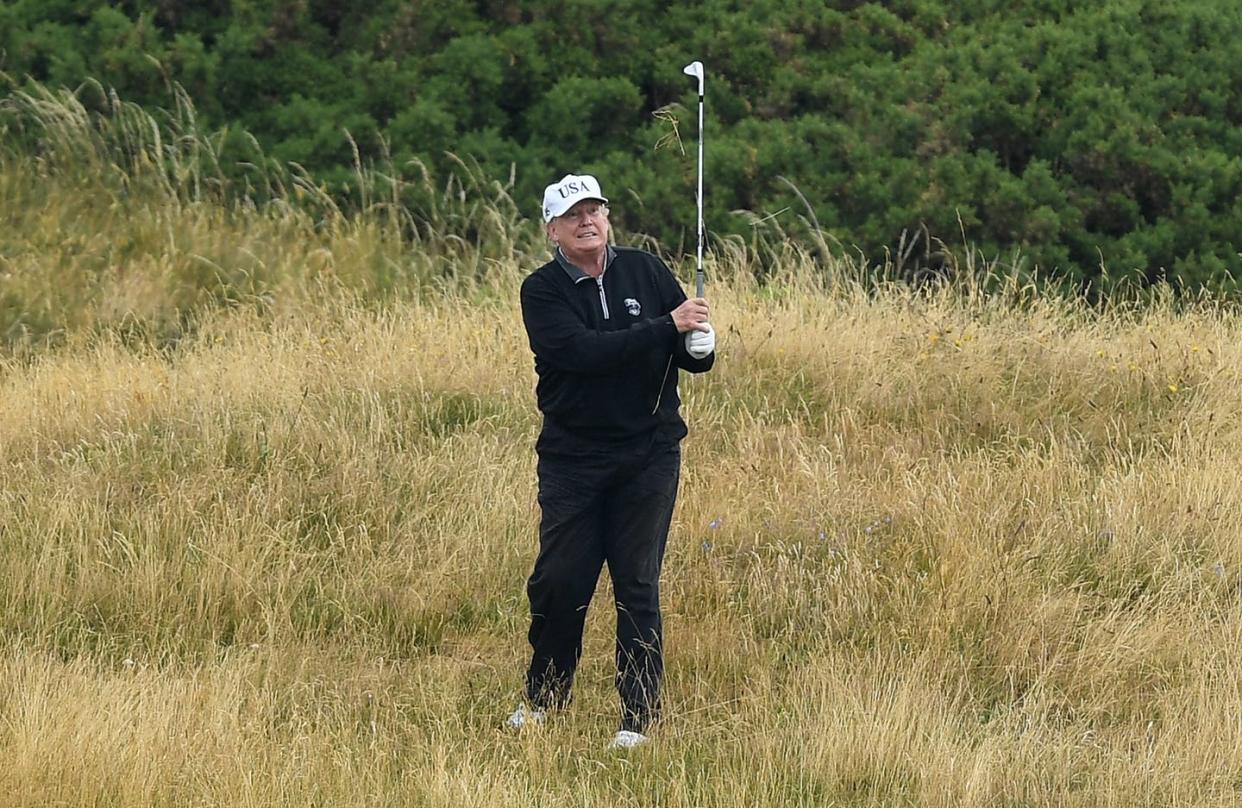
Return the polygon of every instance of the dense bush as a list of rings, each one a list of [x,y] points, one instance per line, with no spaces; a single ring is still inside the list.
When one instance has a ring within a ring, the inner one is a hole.
[[[799,235],[820,226],[831,247],[881,258],[890,247],[903,270],[932,262],[940,240],[956,255],[968,244],[991,256],[1021,255],[1026,263],[1080,282],[1107,282],[1102,274],[1216,285],[1242,269],[1233,233],[1242,232],[1242,73],[1242,20],[1226,0],[1076,2],[765,0],[744,4],[723,0],[671,4],[632,0],[608,11],[582,0],[383,0],[364,13],[339,0],[126,0],[12,0],[0,6],[0,68],[14,79],[75,87],[91,77],[149,108],[170,106],[170,81],[184,86],[205,125],[251,131],[272,159],[304,166],[346,198],[356,158],[409,173],[415,163],[442,177],[454,169],[453,154],[474,158],[484,173],[508,182],[536,216],[539,189],[568,169],[601,173],[623,228],[652,234],[674,249],[693,246],[695,97],[681,65],[700,57],[708,69],[708,226],[716,236],[774,227]]]

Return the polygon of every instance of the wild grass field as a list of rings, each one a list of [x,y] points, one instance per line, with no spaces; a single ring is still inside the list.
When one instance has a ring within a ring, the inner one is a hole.
[[[665,571],[667,716],[648,746],[625,754],[604,750],[616,722],[609,594],[596,593],[575,703],[541,730],[510,734],[501,723],[518,701],[526,658],[524,581],[535,552],[533,369],[516,305],[517,282],[546,255],[537,232],[498,185],[447,183],[438,220],[411,224],[379,194],[355,216],[332,209],[307,178],[292,180],[261,205],[198,174],[212,141],[189,132],[159,140],[137,111],[116,106],[100,118],[53,94],[7,101],[41,139],[39,152],[0,148],[0,798],[5,806],[648,806],[1221,806],[1242,804],[1242,378],[1242,320],[1230,303],[1157,294],[1141,304],[1088,305],[1017,283],[981,284],[973,272],[925,288],[860,283],[858,267],[786,244],[718,244],[709,265],[720,358],[711,374],[682,381],[690,433]]]

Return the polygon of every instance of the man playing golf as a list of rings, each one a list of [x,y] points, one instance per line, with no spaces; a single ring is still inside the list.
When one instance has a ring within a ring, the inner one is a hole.
[[[657,257],[641,250],[611,246],[608,202],[594,176],[570,174],[546,188],[542,205],[546,231],[556,250],[551,260],[524,279],[519,298],[538,377],[536,395],[544,423],[536,444],[540,521],[539,550],[527,587],[531,610],[529,638],[533,653],[526,677],[526,700],[507,720],[514,729],[543,721],[547,711],[567,705],[581,651],[585,616],[603,564],[607,562],[616,602],[616,681],[621,700],[620,728],[611,746],[630,747],[646,742],[646,731],[659,712],[663,666],[659,579],[679,478],[681,440],[688,432],[679,412],[678,371],[704,372],[713,367],[715,340],[706,299],[688,299],[668,267]]]

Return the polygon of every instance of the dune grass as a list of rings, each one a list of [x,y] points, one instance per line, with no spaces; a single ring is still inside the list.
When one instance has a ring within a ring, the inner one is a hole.
[[[518,700],[526,657],[524,580],[535,553],[533,369],[516,305],[517,282],[544,257],[537,233],[499,187],[468,181],[439,190],[441,220],[412,220],[394,199],[350,214],[298,201],[289,185],[274,202],[211,192],[166,168],[178,141],[150,143],[146,161],[117,157],[105,126],[125,111],[63,125],[81,166],[51,149],[0,151],[0,328],[0,800],[6,805],[666,805],[1237,805],[1242,795],[1242,483],[1238,475],[1242,325],[1230,304],[1157,295],[1143,305],[1090,306],[1016,283],[981,284],[973,274],[930,288],[858,283],[858,267],[786,244],[718,244],[709,268],[720,355],[714,372],[682,382],[690,435],[663,583],[668,653],[667,716],[649,746],[623,755],[603,749],[617,721],[607,582],[595,598],[575,704],[541,730],[512,735],[501,724]],[[36,109],[23,126],[75,119],[11,96],[9,112]],[[146,182],[149,165],[178,181]],[[470,239],[465,222],[492,221]],[[70,95],[42,99],[72,111]]]

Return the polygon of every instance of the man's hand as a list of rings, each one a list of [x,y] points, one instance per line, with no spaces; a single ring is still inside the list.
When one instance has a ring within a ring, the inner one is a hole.
[[[679,334],[693,331],[711,331],[708,321],[709,308],[707,302],[704,298],[692,298],[685,301],[670,313]]]
[[[715,347],[715,339],[714,330],[709,323],[703,323],[707,330],[693,330],[687,333],[685,337],[686,350],[691,357],[697,360],[704,358],[713,352]]]

